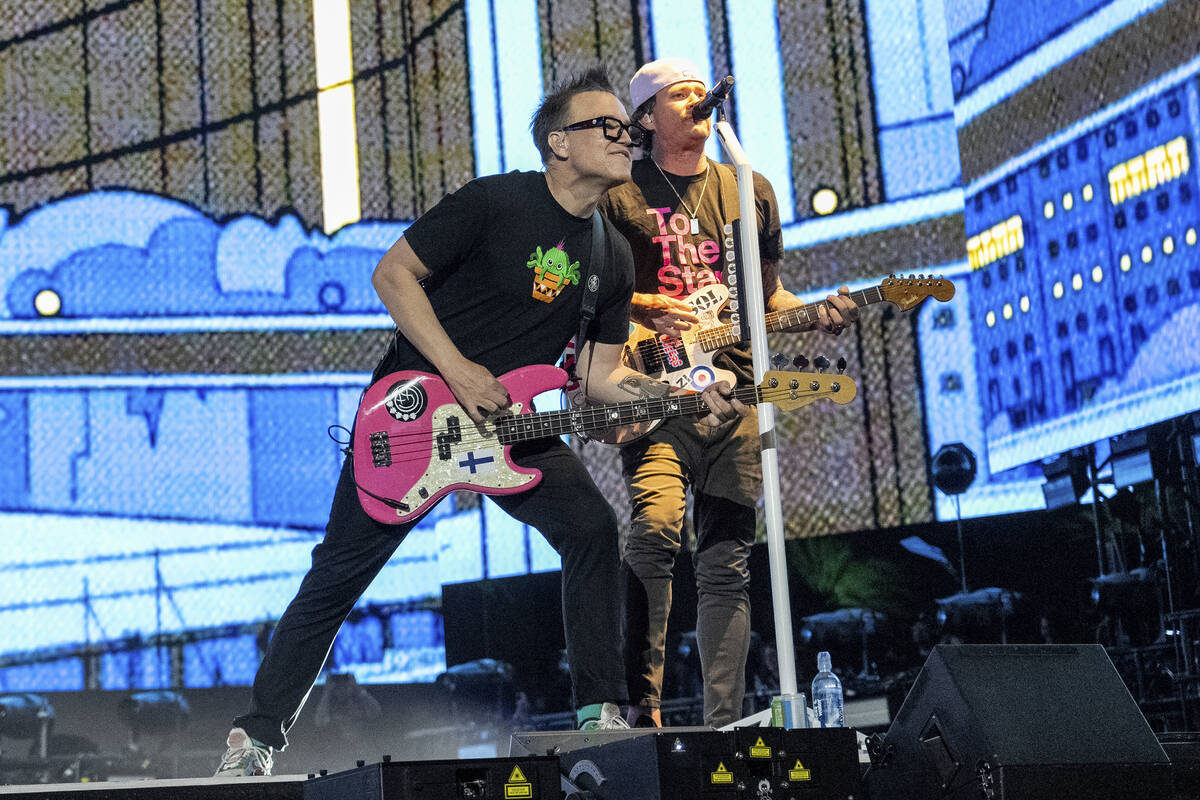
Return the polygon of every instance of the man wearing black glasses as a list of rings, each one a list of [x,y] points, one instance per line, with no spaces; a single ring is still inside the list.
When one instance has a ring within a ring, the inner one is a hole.
[[[623,133],[628,135],[633,146],[638,146],[642,143],[645,131],[635,123],[624,121],[612,116],[603,116],[563,126],[561,130],[565,132],[602,128],[604,137],[618,143]]]
[[[645,436],[622,446],[621,459],[633,509],[631,532],[621,547],[624,568],[626,677],[632,702],[628,720],[635,726],[659,726],[673,565],[681,548],[687,491],[692,490],[696,548],[693,556],[697,585],[697,635],[703,682],[704,723],[718,728],[741,718],[750,632],[747,562],[756,531],[756,502],[761,489],[761,465],[756,416],[752,413],[714,429],[685,418],[671,418]],[[731,293],[731,221],[738,216],[737,186],[732,168],[707,160],[704,149],[713,129],[710,114],[696,118],[691,110],[706,97],[706,86],[696,66],[685,59],[663,58],[644,65],[629,82],[635,121],[650,133],[643,157],[632,166],[631,181],[609,191],[602,209],[631,243],[635,267],[632,318],[655,333],[676,338],[700,322],[696,310],[713,308]],[[770,182],[755,172],[754,189],[765,304],[769,312],[802,304],[780,285],[777,266],[783,252],[778,208]],[[742,385],[754,385],[748,343],[721,350],[707,365],[685,358],[663,359],[663,377],[678,388],[699,389],[727,375]],[[836,336],[857,318],[857,308],[844,287],[819,310],[819,328]]]
[[[395,323],[397,331],[373,378],[403,369],[438,373],[470,418],[478,423],[510,406],[507,388],[496,378],[522,366],[556,363],[568,341],[578,333],[593,253],[593,214],[604,191],[629,179],[634,137],[639,136],[603,71],[593,70],[548,93],[532,120],[532,132],[545,166],[544,172],[517,172],[473,180],[426,212],[380,260],[372,280]],[[513,445],[509,454],[518,466],[539,469],[543,477],[525,492],[492,497],[502,509],[540,532],[562,557],[564,628],[578,722],[581,728],[625,727],[619,705],[627,700],[619,644],[618,527],[615,514],[575,454],[556,436]],[[314,550],[312,566],[277,626],[254,682],[249,713],[235,719],[218,775],[270,774],[273,748],[281,750],[344,619],[415,522],[387,526],[366,515],[358,500],[352,459],[347,458],[336,490],[325,538]],[[621,364],[632,286],[632,263],[628,242],[609,230],[592,318],[577,370],[589,396],[604,403],[665,394],[670,390]],[[714,425],[745,410],[729,398],[727,386],[704,395]]]

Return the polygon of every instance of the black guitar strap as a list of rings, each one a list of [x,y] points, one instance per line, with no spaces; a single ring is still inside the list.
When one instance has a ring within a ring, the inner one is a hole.
[[[744,276],[741,268],[743,261],[740,239],[740,227],[746,222],[740,219],[739,190],[734,167],[722,163],[717,165],[722,212],[726,223],[732,222],[732,238],[734,245],[734,261],[736,268],[734,282],[732,286],[728,274],[725,277],[725,282],[734,297],[740,298],[744,296]],[[748,341],[750,337],[749,320],[746,314],[738,312],[737,317],[741,341]],[[752,221],[757,231],[757,219]],[[738,303],[739,308],[744,308],[744,303]],[[724,236],[723,229],[720,234]]]
[[[592,223],[592,243],[590,257],[583,284],[583,296],[581,302],[579,331],[575,339],[575,353],[574,360],[564,358],[562,365],[568,372],[570,382],[579,384],[583,378],[578,374],[577,365],[586,340],[587,329],[596,312],[601,276],[605,271],[607,264],[607,257],[605,224],[598,210],[593,212]],[[576,435],[582,440],[588,440],[586,434],[581,430],[576,430]]]
[[[719,162],[713,161],[718,175],[719,185],[720,203],[724,222],[729,222],[738,217],[740,213],[738,189],[735,170],[732,166]]]
[[[577,358],[584,344],[588,325],[595,315],[598,298],[601,276],[605,270],[607,260],[605,227],[600,212],[595,210],[592,219],[592,241],[590,258],[586,274],[583,280],[583,295],[581,303],[581,320],[579,332],[576,338],[576,350]]]
[[[579,331],[574,341],[574,361],[564,358],[560,365],[568,371],[571,382],[578,382],[580,378],[577,373],[576,364],[586,340],[587,329],[596,312],[600,285],[600,278],[605,270],[607,258],[605,225],[598,209],[592,215],[592,242],[589,262],[583,280],[583,294],[581,302]]]

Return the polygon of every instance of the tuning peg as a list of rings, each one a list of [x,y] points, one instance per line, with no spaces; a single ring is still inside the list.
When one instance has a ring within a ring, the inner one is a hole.
[[[830,366],[830,362],[828,358],[823,355],[820,355],[815,358],[813,363],[819,372],[822,372]]]
[[[839,374],[844,374],[847,366],[847,359],[843,356],[838,359],[836,363],[836,367]]]
[[[779,370],[783,370],[789,365],[790,361],[788,357],[781,353],[777,353],[771,358],[771,362],[774,369]]]
[[[809,365],[809,361],[803,354],[799,354],[793,359],[792,363],[797,369],[803,370]]]

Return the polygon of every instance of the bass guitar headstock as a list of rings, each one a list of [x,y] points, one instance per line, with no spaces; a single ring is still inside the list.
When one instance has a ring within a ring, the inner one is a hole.
[[[838,404],[846,404],[853,400],[858,392],[855,382],[843,373],[846,363],[844,358],[838,359],[838,373],[825,373],[831,362],[825,357],[819,355],[813,362],[818,372],[805,372],[779,369],[767,371],[759,388],[762,401],[774,403],[780,410],[789,411],[808,405],[819,400],[829,400]],[[800,355],[794,362],[797,366],[808,365],[807,359]]]

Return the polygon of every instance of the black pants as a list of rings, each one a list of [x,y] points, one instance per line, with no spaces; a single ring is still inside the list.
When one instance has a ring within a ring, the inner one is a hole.
[[[615,514],[575,454],[559,439],[551,438],[515,445],[510,453],[517,464],[542,470],[543,480],[525,493],[492,497],[499,506],[516,519],[537,529],[561,556],[564,627],[575,705],[627,701],[620,647],[618,527]],[[337,486],[324,540],[312,550],[312,564],[296,595],[280,619],[255,678],[249,712],[233,721],[254,739],[280,750],[287,746],[286,732],[292,727],[320,671],[343,620],[415,523],[396,526],[377,523],[361,509],[354,484],[351,459],[346,460]]]
[[[693,518],[697,541],[693,559],[697,588],[697,641],[702,669],[705,724],[718,728],[742,718],[746,667],[751,632],[748,561],[756,530],[755,500],[762,479],[757,444],[757,418],[752,414],[717,428],[708,428],[695,421],[675,417],[647,437],[623,448],[620,455],[632,505],[631,528],[621,550],[625,574],[624,644],[627,681],[632,703],[647,708],[661,707],[668,620],[672,602],[672,573],[682,542],[687,493],[690,487],[694,498]]]

